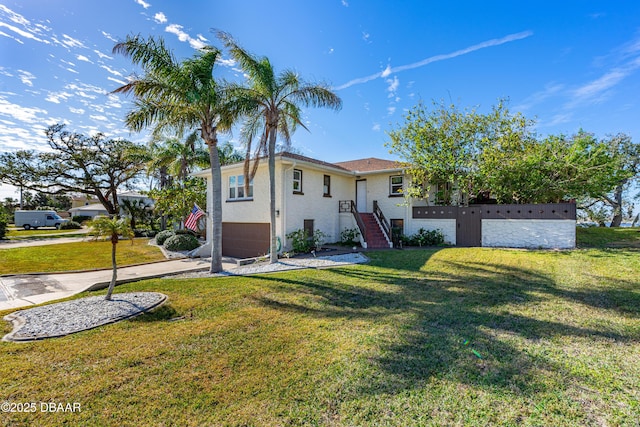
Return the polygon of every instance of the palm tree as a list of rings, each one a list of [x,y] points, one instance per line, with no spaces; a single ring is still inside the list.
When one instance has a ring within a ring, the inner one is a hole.
[[[135,132],[154,125],[154,133],[159,134],[162,130],[173,129],[182,132],[187,129],[198,128],[200,135],[209,149],[212,185],[212,225],[213,229],[210,273],[222,271],[222,220],[220,160],[217,148],[218,144],[218,131],[225,131],[231,128],[233,119],[225,105],[224,90],[213,77],[213,69],[220,55],[220,51],[214,47],[208,46],[201,49],[190,59],[178,62],[164,44],[163,39],[150,37],[146,40],[139,36],[130,36],[123,42],[116,44],[112,51],[130,58],[133,63],[142,67],[145,74],[141,77],[134,77],[132,81],[118,88],[114,92],[127,94],[132,93],[135,97],[135,108],[126,115],[127,126]]]
[[[152,158],[148,164],[149,169],[158,171],[162,171],[182,181],[196,168],[204,168],[209,167],[209,155],[197,131],[193,131],[182,141],[176,136],[167,137],[163,135],[159,138],[154,136],[149,145],[152,153]]]
[[[275,152],[278,133],[282,136],[286,145],[290,145],[290,137],[298,125],[308,130],[301,120],[301,106],[327,107],[339,110],[343,104],[341,100],[327,85],[306,83],[293,70],[286,70],[277,75],[267,57],[257,58],[242,48],[227,33],[219,32],[218,36],[247,75],[249,80],[249,87],[234,85],[229,89],[233,97],[247,117],[243,131],[248,149],[245,166],[245,183],[249,183],[256,170],[260,155],[266,151],[268,158],[270,189],[271,252],[270,257],[271,263],[277,262],[277,251],[275,191]],[[261,138],[254,157],[253,171],[249,172],[251,142],[258,134]]]
[[[96,239],[101,237],[110,239],[112,244],[112,267],[113,271],[112,278],[109,285],[105,300],[111,300],[112,294],[116,283],[117,277],[116,246],[119,241],[120,235],[124,238],[133,238],[133,232],[125,218],[98,216],[91,221],[89,225]]]

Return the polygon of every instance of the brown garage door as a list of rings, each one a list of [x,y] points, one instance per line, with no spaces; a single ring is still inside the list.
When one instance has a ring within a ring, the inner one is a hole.
[[[241,258],[249,258],[264,255],[269,252],[269,247],[270,227],[269,223],[238,223],[224,222],[222,225],[222,255]]]

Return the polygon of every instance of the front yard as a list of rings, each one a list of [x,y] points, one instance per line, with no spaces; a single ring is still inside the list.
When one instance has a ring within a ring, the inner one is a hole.
[[[80,403],[82,411],[71,413],[0,414],[1,425],[184,425],[296,425],[391,425],[396,426],[439,425],[636,425],[640,416],[640,252],[636,249],[594,249],[556,252],[460,248],[371,252],[371,264],[328,270],[310,270],[232,278],[150,280],[117,287],[117,291],[158,291],[169,295],[169,303],[152,314],[63,338],[22,344],[0,343],[0,386],[3,401]],[[9,333],[10,325],[4,322],[0,334]]]
[[[102,268],[111,268],[111,241],[95,241],[89,240],[80,242],[55,244],[51,245],[4,249],[0,249],[0,274],[22,274],[40,272],[53,272],[87,270]],[[117,245],[117,258],[118,266],[122,266],[140,263],[158,261],[166,259],[159,248],[148,244],[149,239],[142,238],[131,241],[123,240]]]

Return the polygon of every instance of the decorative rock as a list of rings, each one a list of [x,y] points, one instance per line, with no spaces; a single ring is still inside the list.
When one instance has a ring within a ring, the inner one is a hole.
[[[4,317],[4,319],[14,324],[14,330],[3,337],[3,341],[13,341],[22,342],[63,336],[131,318],[160,306],[167,300],[167,295],[155,292],[114,293],[111,301],[105,300],[104,296],[96,296],[57,303],[14,312]]]

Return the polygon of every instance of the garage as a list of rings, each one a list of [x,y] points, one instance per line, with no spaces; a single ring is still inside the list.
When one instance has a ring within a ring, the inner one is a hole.
[[[269,252],[270,229],[270,223],[242,223],[222,222],[222,252],[224,256],[228,256],[240,258],[249,258],[264,255]]]

